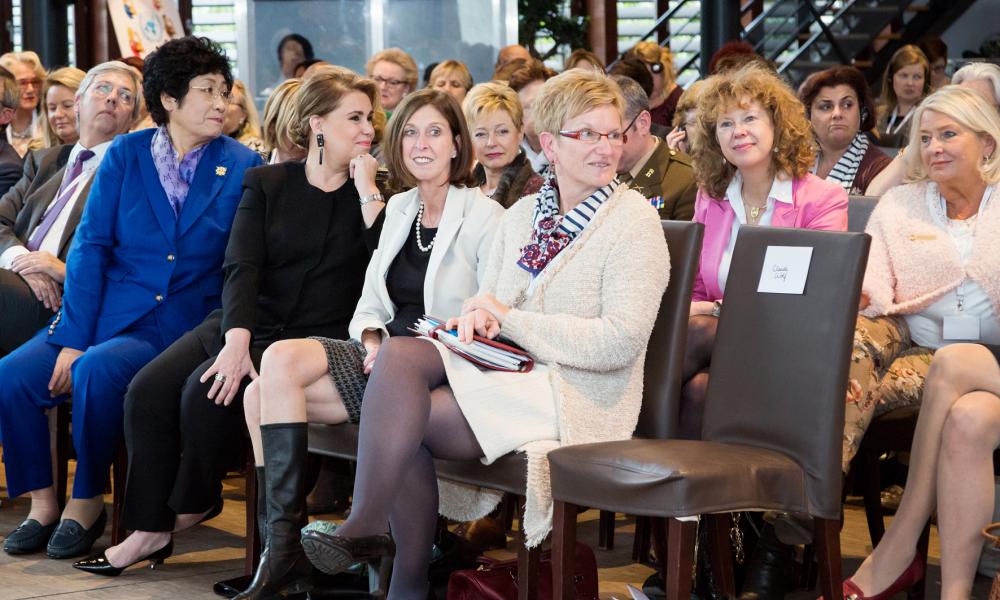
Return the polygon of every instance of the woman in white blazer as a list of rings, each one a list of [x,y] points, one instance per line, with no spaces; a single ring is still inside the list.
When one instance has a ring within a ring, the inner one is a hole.
[[[459,104],[445,92],[429,89],[408,95],[394,113],[386,140],[386,161],[395,186],[413,188],[391,198],[385,209],[385,219],[378,247],[368,265],[362,295],[349,327],[350,341],[316,338],[279,341],[269,347],[263,355],[259,377],[248,387],[244,397],[244,408],[254,450],[258,485],[258,519],[265,549],[252,586],[237,598],[266,598],[281,590],[294,576],[310,567],[295,536],[271,535],[270,528],[295,531],[306,524],[304,477],[307,446],[306,423],[359,422],[366,380],[385,337],[411,334],[408,328],[425,313],[447,317],[460,313],[463,301],[477,292],[495,230],[505,209],[482,193],[471,180],[473,146]]]

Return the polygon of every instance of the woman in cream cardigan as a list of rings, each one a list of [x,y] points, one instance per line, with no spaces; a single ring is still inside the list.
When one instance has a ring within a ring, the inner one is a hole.
[[[270,598],[291,581],[312,571],[299,543],[299,530],[305,523],[306,423],[358,423],[368,373],[386,337],[410,335],[408,328],[424,314],[457,314],[464,299],[476,292],[503,208],[468,184],[473,153],[471,141],[459,104],[445,92],[429,89],[408,95],[398,107],[389,129],[386,157],[395,185],[414,188],[393,197],[386,206],[379,245],[367,267],[362,295],[349,326],[350,341],[318,338],[277,341],[264,352],[259,377],[246,389],[244,407],[258,467],[258,517],[266,546],[252,586],[238,598]],[[384,426],[381,433],[391,437],[394,425]]]
[[[433,457],[490,461],[519,448],[528,451],[528,504],[524,527],[529,547],[541,543],[551,526],[551,504],[545,453],[559,445],[628,438],[635,427],[641,402],[644,353],[668,276],[669,262],[658,214],[641,195],[616,183],[615,172],[623,142],[621,90],[603,73],[572,70],[547,81],[533,104],[542,146],[555,172],[539,192],[513,205],[500,223],[481,288],[448,323],[465,342],[476,332],[492,338],[502,334],[528,351],[537,362],[532,373],[485,372],[428,340],[391,338],[381,349],[365,394],[361,424],[358,470],[352,514],[334,535],[309,530],[302,536],[307,555],[323,572],[338,572],[354,562],[396,552],[389,599],[427,597],[427,569],[438,509],[438,494]],[[465,519],[483,516],[494,504],[450,486],[441,489],[443,515]]]
[[[920,403],[924,377],[935,349],[959,341],[980,341],[991,344],[1000,343],[1000,247],[1000,211],[996,207],[995,186],[1000,177],[1000,155],[995,151],[1000,134],[1000,115],[979,93],[957,86],[947,86],[925,99],[914,115],[909,144],[905,157],[908,183],[888,191],[875,209],[867,226],[872,242],[863,288],[862,311],[856,330],[847,401],[842,468],[846,471],[873,417],[895,408]]]

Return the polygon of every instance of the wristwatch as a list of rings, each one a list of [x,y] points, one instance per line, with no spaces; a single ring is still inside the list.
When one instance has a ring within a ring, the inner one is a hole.
[[[711,314],[714,317],[719,317],[721,314],[722,304],[722,300],[717,300],[713,302],[713,308]]]
[[[384,198],[380,192],[376,192],[376,193],[369,195],[360,196],[359,201],[362,206],[374,201],[384,202]]]

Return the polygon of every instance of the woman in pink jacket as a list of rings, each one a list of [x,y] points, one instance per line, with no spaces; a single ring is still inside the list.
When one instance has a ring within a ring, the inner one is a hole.
[[[697,127],[691,132],[695,173],[699,188],[693,220],[706,226],[701,256],[691,305],[681,413],[681,436],[699,439],[710,358],[730,264],[740,226],[792,227],[839,231],[846,231],[848,198],[844,190],[809,173],[815,160],[812,131],[803,106],[789,87],[774,74],[754,66],[707,79],[698,107]]]

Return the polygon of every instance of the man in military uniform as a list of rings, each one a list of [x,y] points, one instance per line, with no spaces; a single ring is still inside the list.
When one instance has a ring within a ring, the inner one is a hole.
[[[690,220],[693,215],[697,188],[694,178],[691,160],[686,154],[668,148],[666,142],[650,132],[651,121],[648,97],[640,85],[629,77],[615,76],[615,80],[621,88],[625,99],[625,119],[628,124],[625,131],[627,138],[618,167],[619,178],[644,195],[658,209],[661,219],[678,220]]]

